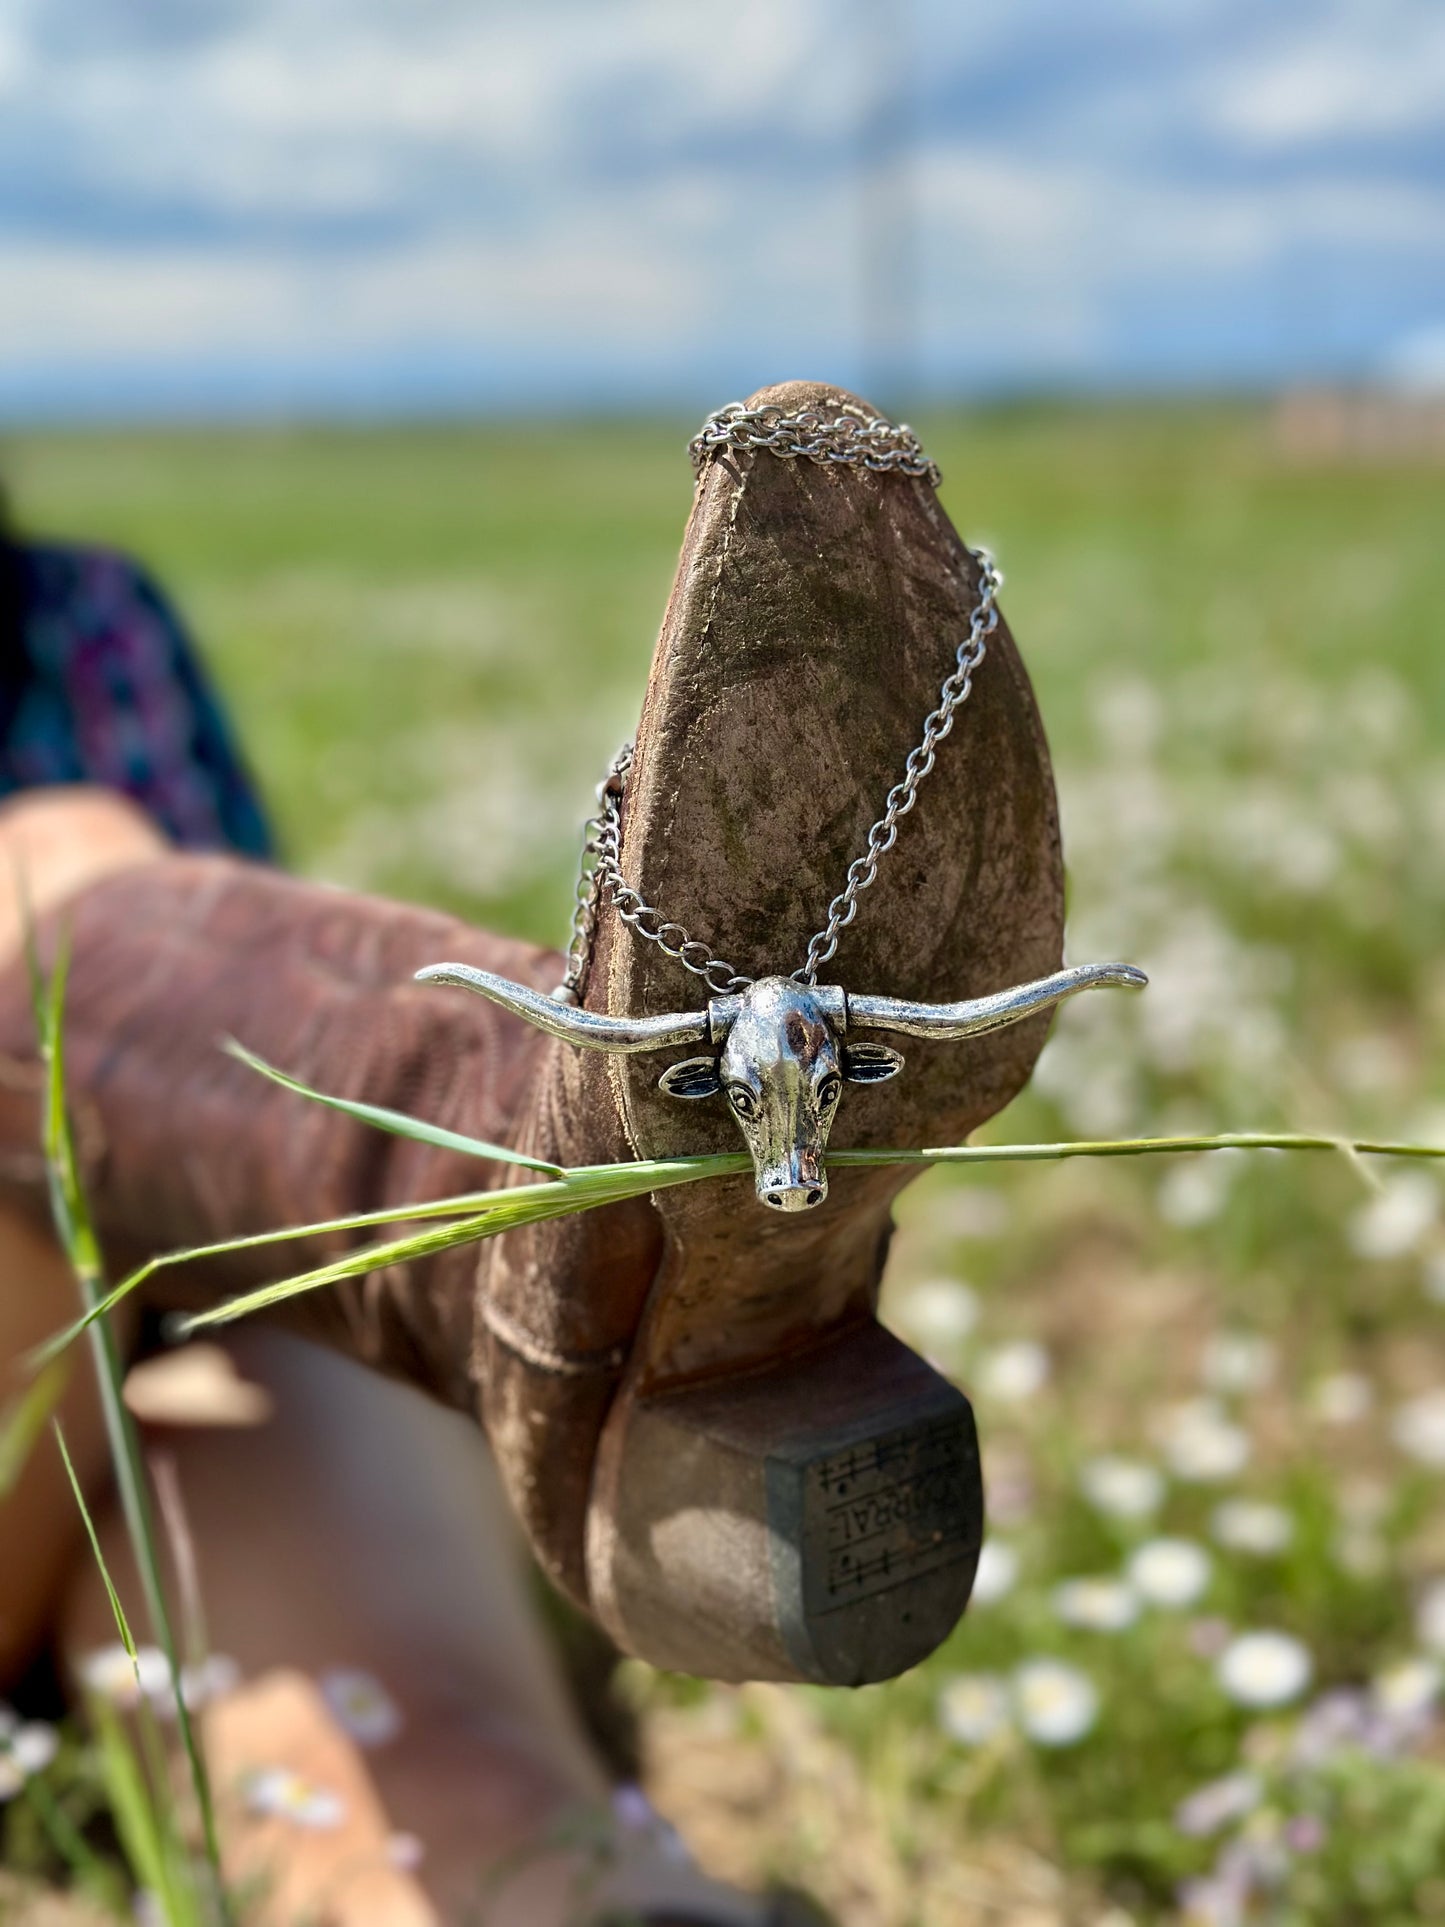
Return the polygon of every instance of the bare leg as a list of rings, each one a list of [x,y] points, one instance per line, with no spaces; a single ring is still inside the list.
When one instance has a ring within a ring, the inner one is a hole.
[[[389,1826],[417,1836],[424,1850],[417,1879],[445,1922],[474,1918],[495,1927],[555,1927],[596,1917],[576,1905],[596,1865],[557,1837],[606,1819],[610,1789],[572,1710],[533,1610],[518,1542],[481,1437],[467,1421],[302,1340],[257,1328],[231,1340],[230,1351],[243,1375],[274,1402],[271,1420],[249,1429],[148,1429],[177,1458],[212,1643],[271,1690],[276,1717],[240,1733],[222,1721],[223,1750],[231,1767],[308,1769],[326,1745],[297,1697],[277,1688],[283,1669],[317,1678],[333,1668],[359,1669],[380,1683],[402,1717],[396,1736],[365,1754],[365,1767]],[[611,1906],[650,1907],[650,1918],[750,1923],[757,1911],[681,1866],[638,1849],[598,1890]],[[386,1915],[377,1885],[342,1879],[323,1849],[308,1887],[306,1835],[290,1836],[288,1900],[329,1907],[328,1917],[372,1926]],[[76,1652],[107,1640],[107,1609],[97,1584],[86,1574],[66,1614],[66,1645]],[[117,1519],[105,1527],[107,1560],[130,1580],[125,1538]]]

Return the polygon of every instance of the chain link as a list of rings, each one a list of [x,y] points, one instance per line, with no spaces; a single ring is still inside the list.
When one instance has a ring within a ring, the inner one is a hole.
[[[630,741],[620,750],[598,792],[600,812],[588,822],[564,978],[554,996],[575,1004],[583,994],[602,901],[609,896],[621,919],[721,995],[745,989],[753,981],[643,899],[624,879],[620,865],[622,800],[635,749]],[[875,882],[879,863],[896,842],[899,821],[913,809],[919,788],[934,767],[937,748],[949,734],[999,622],[997,599],[1003,577],[990,553],[981,549],[970,552],[979,572],[979,595],[952,671],[941,686],[938,703],[925,720],[921,740],[906,758],[903,775],[887,794],[883,813],[870,829],[863,852],[848,867],[843,890],[829,904],[825,924],[810,938],[803,964],[792,973],[795,980],[813,985],[820,968],[835,955],[841,933],[855,920],[859,897]],[[688,448],[697,474],[717,448],[766,448],[784,458],[843,463],[928,477],[936,486],[941,472],[924,454],[912,429],[851,409],[830,423],[811,410],[789,415],[775,406],[752,410],[736,403],[712,415]]]
[[[919,787],[934,767],[936,748],[951,732],[956,711],[969,698],[974,674],[985,658],[988,641],[998,626],[997,596],[1003,578],[991,554],[981,549],[972,552],[980,572],[980,597],[971,614],[969,632],[957,650],[955,668],[942,685],[938,704],[925,721],[921,741],[907,756],[902,778],[888,793],[883,814],[870,829],[864,853],[849,866],[843,891],[829,905],[826,924],[810,939],[804,963],[793,975],[797,981],[814,984],[819,968],[836,954],[840,932],[855,920],[859,896],[875,882],[879,861],[895,844],[899,820],[913,809]]]
[[[809,459],[821,465],[852,465],[880,472],[894,471],[926,479],[936,488],[942,480],[940,467],[925,455],[916,433],[906,424],[894,424],[847,403],[840,414],[830,419],[814,410],[786,411],[775,403],[752,409],[735,402],[711,415],[688,446],[695,474],[699,476],[711,455],[723,447],[743,452],[763,448],[784,459]]]
[[[588,823],[566,972],[555,996],[562,1001],[580,1001],[603,897],[608,895],[622,920],[703,980],[717,996],[745,988],[753,980],[737,972],[731,964],[713,955],[706,944],[691,937],[681,925],[664,919],[623,877],[620,864],[622,798],[635,747],[629,740],[618,752],[598,793],[601,809]]]

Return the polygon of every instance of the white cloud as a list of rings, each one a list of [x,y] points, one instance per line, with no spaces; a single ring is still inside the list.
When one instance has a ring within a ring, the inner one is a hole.
[[[1313,42],[1284,44],[1259,61],[1236,60],[1216,98],[1218,126],[1258,147],[1279,149],[1334,139],[1368,138],[1414,131],[1436,133],[1445,117],[1445,18],[1437,7],[1415,5],[1412,0],[1369,0],[1367,4],[1337,5]]]
[[[0,352],[16,370],[340,355],[383,357],[453,347],[495,359],[555,355],[604,392],[610,372],[687,371],[710,393],[721,367],[807,363],[851,377],[857,328],[856,127],[868,80],[857,0],[382,0],[161,0],[119,10],[108,0],[0,0]],[[1102,0],[1086,31],[1066,0],[984,0],[966,16],[938,0],[916,0],[914,58],[917,211],[924,259],[922,337],[936,371],[1109,376],[1168,357],[1175,336],[1208,374],[1208,310],[1229,317],[1233,355],[1279,326],[1279,283],[1302,250],[1350,285],[1360,346],[1371,354],[1439,315],[1419,311],[1424,268],[1445,242],[1445,200],[1430,154],[1445,103],[1445,20],[1432,0],[1335,0],[1314,10],[1245,8],[1241,0]],[[1359,164],[1359,142],[1383,143],[1372,167]]]

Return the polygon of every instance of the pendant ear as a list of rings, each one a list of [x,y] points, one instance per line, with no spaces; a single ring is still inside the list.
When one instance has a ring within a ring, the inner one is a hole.
[[[884,1045],[871,1042],[844,1045],[842,1069],[845,1080],[851,1083],[870,1084],[888,1080],[902,1070],[905,1060],[902,1054]]]
[[[701,1099],[715,1095],[722,1089],[717,1059],[713,1056],[702,1056],[680,1061],[670,1066],[658,1080],[658,1087],[672,1097],[686,1099]]]

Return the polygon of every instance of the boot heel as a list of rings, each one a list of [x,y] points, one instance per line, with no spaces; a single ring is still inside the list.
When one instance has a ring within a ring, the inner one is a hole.
[[[587,1553],[593,1604],[617,1643],[661,1666],[723,1679],[764,1678],[853,1686],[887,1679],[919,1662],[948,1635],[968,1601],[982,1537],[983,1500],[974,1417],[967,1398],[881,1327],[870,1322],[765,1368],[621,1402],[603,1437]]]

